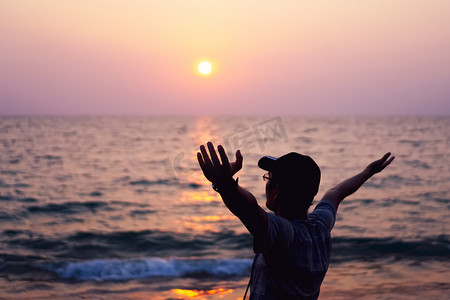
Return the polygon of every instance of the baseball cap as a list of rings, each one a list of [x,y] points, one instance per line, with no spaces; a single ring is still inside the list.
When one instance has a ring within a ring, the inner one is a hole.
[[[292,188],[298,188],[302,192],[312,196],[316,195],[319,188],[321,172],[319,167],[310,156],[303,155],[295,152],[292,152],[277,158],[270,156],[264,156],[258,161],[258,165],[261,169],[272,172],[273,180],[276,180],[280,186],[289,186]]]

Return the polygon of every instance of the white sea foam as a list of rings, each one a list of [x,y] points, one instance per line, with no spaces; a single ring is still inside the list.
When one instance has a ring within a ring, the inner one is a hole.
[[[179,258],[165,259],[153,257],[143,259],[131,260],[109,259],[83,261],[85,262],[67,262],[57,265],[46,265],[46,269],[55,273],[60,277],[66,279],[71,278],[79,280],[93,280],[97,281],[112,280],[124,280],[158,276],[181,277],[199,274],[207,274],[220,277],[245,275],[249,272],[252,261],[251,259],[177,259]]]

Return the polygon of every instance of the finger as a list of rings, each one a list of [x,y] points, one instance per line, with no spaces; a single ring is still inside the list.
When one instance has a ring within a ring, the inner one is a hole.
[[[227,170],[229,167],[229,161],[224,149],[222,145],[219,145],[218,148],[219,154],[223,165]]]
[[[241,154],[240,150],[237,150],[236,153],[236,166],[239,170],[240,169],[242,168],[243,158],[242,154]]]
[[[391,157],[390,159],[383,163],[382,167],[383,169],[389,165],[395,158],[395,156]]]
[[[390,152],[386,153],[381,159],[381,161],[384,161],[382,162],[386,161],[391,154]]]
[[[201,145],[200,148],[201,153],[203,157],[206,167],[207,168],[212,168],[212,163],[210,159],[208,154],[204,145]]]
[[[220,162],[213,145],[211,142],[208,142],[207,145],[210,153],[211,159],[215,167],[216,166],[220,166]]]
[[[203,172],[205,172],[206,168],[206,165],[202,157],[202,155],[199,151],[197,154],[197,158],[200,166]]]

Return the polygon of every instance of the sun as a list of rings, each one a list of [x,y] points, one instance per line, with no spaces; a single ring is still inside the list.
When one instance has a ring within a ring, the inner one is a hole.
[[[212,66],[210,62],[206,61],[202,61],[198,66],[198,70],[201,74],[206,75],[210,74],[212,70]]]

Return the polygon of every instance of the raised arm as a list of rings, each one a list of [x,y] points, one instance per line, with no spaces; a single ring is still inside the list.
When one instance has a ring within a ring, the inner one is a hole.
[[[340,183],[326,192],[322,199],[325,199],[331,202],[335,206],[336,211],[341,201],[358,190],[368,179],[377,173],[381,172],[382,170],[392,162],[395,157],[390,155],[392,153],[387,153],[380,159],[375,161],[370,164],[360,173]]]
[[[219,144],[218,149],[221,161],[221,163],[212,143],[208,142],[207,146],[209,151],[209,156],[204,145],[200,146],[200,152],[197,153],[197,159],[205,177],[213,184],[215,188],[220,194],[224,203],[231,212],[238,217],[252,235],[256,238],[262,237],[267,230],[267,216],[264,210],[258,204],[254,196],[247,190],[239,186],[237,182],[233,179],[233,175],[237,173],[242,167],[243,157],[238,149],[236,153],[236,162],[230,163],[223,147]]]

